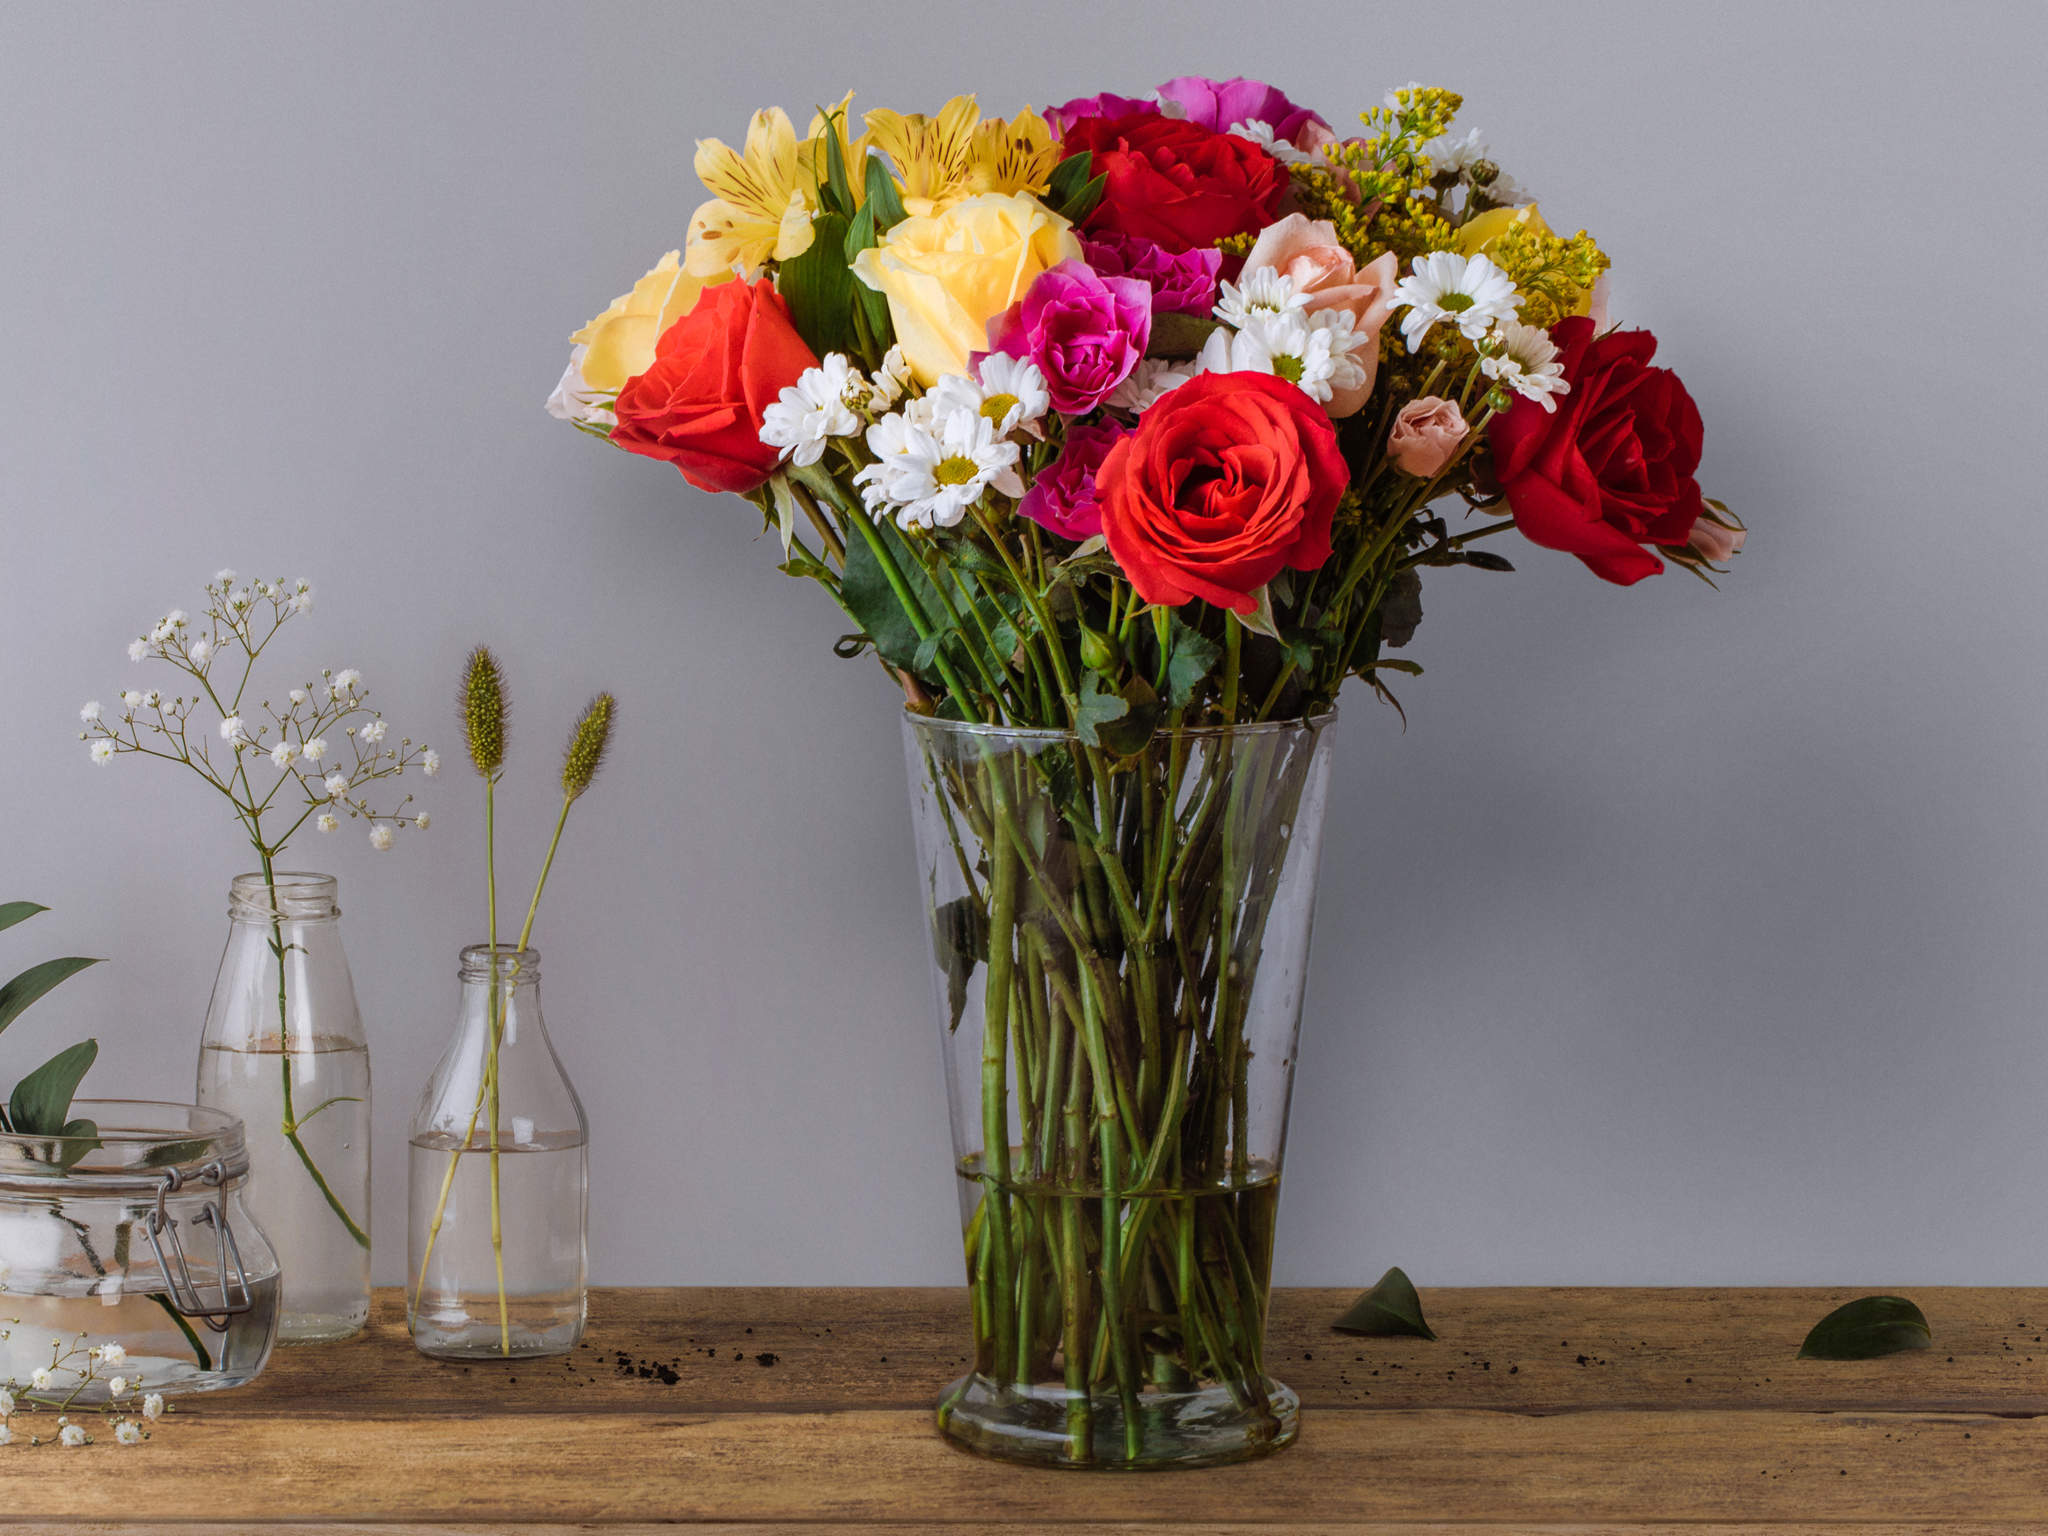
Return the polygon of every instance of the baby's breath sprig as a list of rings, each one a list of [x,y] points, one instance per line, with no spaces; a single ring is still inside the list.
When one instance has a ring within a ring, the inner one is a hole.
[[[97,1410],[121,1446],[132,1446],[152,1437],[150,1427],[160,1421],[168,1410],[162,1394],[144,1390],[146,1383],[139,1373],[131,1374],[126,1349],[116,1341],[92,1346],[83,1332],[67,1343],[56,1336],[50,1340],[51,1364],[32,1370],[28,1383],[0,1382],[0,1447],[21,1443],[16,1421],[25,1415],[56,1414],[53,1437],[31,1433],[25,1444],[31,1448],[53,1444],[72,1449],[95,1443],[92,1433],[72,1416],[81,1412],[76,1403],[97,1382],[107,1394]],[[0,1327],[0,1341],[9,1337],[11,1329]]]

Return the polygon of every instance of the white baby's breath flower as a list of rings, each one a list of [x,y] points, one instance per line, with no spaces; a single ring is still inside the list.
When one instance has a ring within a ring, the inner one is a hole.
[[[422,770],[426,776],[431,777],[437,776],[441,763],[440,755],[431,748],[422,753],[421,762]]]
[[[1241,329],[1254,317],[1284,314],[1307,310],[1308,296],[1294,277],[1275,268],[1262,267],[1244,275],[1241,285],[1225,281],[1219,285],[1219,298],[1214,310],[1215,317],[1231,327]]]
[[[190,646],[187,655],[193,666],[202,670],[210,663],[214,653],[214,645],[202,636]]]
[[[143,1400],[142,1411],[145,1418],[152,1421],[160,1420],[165,1410],[165,1400],[160,1393],[149,1393]]]
[[[87,1434],[83,1427],[75,1424],[66,1424],[60,1431],[59,1440],[64,1447],[74,1448],[85,1445],[87,1441]]]
[[[281,740],[274,745],[269,754],[274,765],[280,769],[288,768],[297,756],[299,749],[288,741]]]
[[[310,609],[314,600],[314,591],[309,581],[302,577],[293,584],[291,594],[287,601],[287,606],[292,613],[302,613]]]
[[[1139,415],[1164,395],[1204,370],[1198,361],[1147,359],[1139,361],[1129,376],[1106,397],[1106,404]]]
[[[350,786],[348,777],[337,771],[327,775],[323,783],[323,788],[330,799],[340,799],[346,794]]]
[[[325,756],[328,748],[324,738],[316,736],[302,745],[301,752],[306,760],[317,763]]]
[[[31,1372],[30,1381],[31,1388],[36,1391],[43,1391],[48,1389],[53,1379],[53,1374],[50,1368],[40,1367]]]
[[[158,690],[150,689],[142,692],[141,701],[145,707],[154,708],[159,707],[162,701],[162,696]]]
[[[127,648],[127,654],[131,662],[140,662],[149,654],[149,642],[141,637],[130,642]]]
[[[315,821],[317,831],[324,834],[333,832],[339,828],[339,822],[336,816],[331,813],[322,813]]]
[[[309,695],[305,689],[295,687],[289,691],[288,698],[293,705],[302,705],[308,702]]]
[[[98,700],[88,702],[81,707],[79,717],[83,723],[92,724],[99,723],[102,716],[102,707]]]
[[[1019,451],[1017,444],[996,438],[993,421],[976,413],[956,409],[934,426],[917,425],[901,414],[884,417],[868,430],[867,443],[878,459],[855,477],[870,508],[890,508],[903,528],[955,527],[965,516],[968,509],[1004,477],[1015,480]]]
[[[11,1428],[5,1422],[0,1422],[0,1448],[12,1443],[13,1436]]]
[[[1481,356],[1481,371],[1514,393],[1536,401],[1546,413],[1554,413],[1556,406],[1553,396],[1570,393],[1570,383],[1564,377],[1558,350],[1545,329],[1507,320],[1498,327],[1493,338],[1498,349]]]
[[[109,762],[116,754],[115,744],[111,739],[102,738],[91,743],[89,750],[90,759],[93,764],[103,766]]]
[[[370,829],[369,840],[373,850],[381,852],[390,850],[395,840],[395,835],[391,826],[384,824],[377,824]]]
[[[415,826],[420,830],[427,830],[430,826],[430,817],[428,813],[422,812],[415,817]]]
[[[222,739],[229,742],[237,742],[246,738],[243,721],[239,715],[229,715],[222,720],[219,727],[219,733]]]
[[[893,408],[902,397],[911,380],[911,371],[900,345],[892,344],[871,379],[868,406],[872,411],[885,411]]]
[[[361,673],[353,668],[344,668],[332,676],[328,686],[328,694],[331,699],[339,700],[345,695],[356,692],[361,682]]]
[[[115,1375],[108,1380],[108,1389],[111,1396],[116,1398],[126,1395],[129,1389],[129,1384],[125,1376]]]
[[[142,706],[144,702],[144,695],[138,690],[124,690],[120,696],[124,707],[131,710]]]
[[[93,1349],[91,1354],[93,1358],[108,1366],[118,1366],[126,1363],[127,1355],[126,1347],[116,1341]]]
[[[13,1414],[15,1410],[15,1400],[11,1391],[5,1387],[0,1387],[0,1420]]]
[[[831,352],[817,366],[804,370],[795,383],[782,389],[777,400],[765,407],[759,436],[763,444],[779,449],[779,459],[803,467],[818,463],[830,439],[853,437],[862,426],[846,399],[860,377],[843,353]]]
[[[1400,280],[1393,297],[1395,308],[1409,307],[1400,325],[1410,353],[1415,352],[1430,329],[1440,321],[1452,322],[1468,340],[1478,340],[1499,321],[1516,318],[1517,294],[1513,281],[1485,255],[1462,256],[1450,251],[1434,251],[1413,258],[1410,275]]]
[[[115,1436],[118,1443],[124,1446],[136,1445],[143,1440],[144,1434],[140,1426],[132,1420],[120,1420],[115,1425]]]
[[[387,733],[388,727],[385,721],[379,718],[364,726],[359,733],[363,741],[374,744],[382,742]]]

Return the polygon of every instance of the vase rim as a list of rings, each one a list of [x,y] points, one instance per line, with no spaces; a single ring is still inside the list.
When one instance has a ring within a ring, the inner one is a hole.
[[[1315,715],[1228,725],[1162,727],[1154,733],[1155,737],[1205,739],[1257,736],[1324,729],[1338,718],[1338,709],[1334,706]],[[913,727],[958,735],[1046,741],[1079,741],[1078,733],[1066,728],[1013,726],[974,721],[960,721],[918,714],[906,705],[903,712],[905,722]]]
[[[71,1101],[72,1114],[95,1121],[96,1131],[91,1137],[18,1133],[0,1134],[0,1146],[17,1154],[0,1162],[0,1190],[46,1189],[51,1178],[60,1178],[72,1185],[110,1193],[154,1190],[174,1170],[173,1189],[209,1164],[220,1164],[221,1178],[234,1183],[248,1173],[242,1119],[212,1107],[174,1101],[81,1097]],[[35,1154],[50,1147],[75,1149],[76,1155],[48,1163]],[[93,1159],[93,1151],[110,1155]]]

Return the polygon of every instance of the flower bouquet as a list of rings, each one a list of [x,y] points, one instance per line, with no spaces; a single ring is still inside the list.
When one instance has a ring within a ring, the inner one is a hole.
[[[1353,677],[1391,702],[1427,569],[1512,570],[1488,542],[1514,531],[1627,585],[1675,564],[1706,577],[1743,542],[1741,523],[1697,487],[1701,418],[1646,331],[1615,328],[1604,313],[1606,256],[1586,233],[1557,234],[1470,135],[1452,135],[1457,95],[1417,85],[1392,92],[1348,137],[1266,84],[1182,78],[1141,99],[1105,95],[989,120],[964,96],[930,116],[871,110],[855,137],[850,96],[797,131],[779,108],[756,113],[741,147],[702,141],[695,166],[712,195],[692,216],[687,242],[578,333],[550,411],[632,452],[672,462],[695,487],[746,495],[779,537],[785,572],[818,583],[849,617],[841,655],[873,653],[902,693],[938,1012],[944,1024],[975,1334],[975,1367],[940,1403],[946,1432],[990,1453],[1067,1465],[1134,1466],[1233,1459],[1287,1443],[1296,1403],[1261,1361],[1270,1261],[1336,694]]]

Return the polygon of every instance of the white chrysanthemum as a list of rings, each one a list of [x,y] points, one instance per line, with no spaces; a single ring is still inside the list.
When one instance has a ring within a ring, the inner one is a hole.
[[[373,850],[381,852],[390,850],[395,840],[395,834],[391,826],[379,823],[371,828],[369,834],[369,841]]]
[[[188,650],[188,657],[194,667],[204,671],[214,654],[214,647],[210,641],[203,637],[194,642]]]
[[[903,528],[953,527],[990,487],[1018,496],[1023,490],[1015,469],[1020,456],[1017,444],[997,438],[992,420],[976,413],[957,409],[932,426],[921,425],[900,414],[884,417],[868,430],[867,444],[878,460],[855,476],[870,509],[890,508]]]
[[[1497,322],[1516,318],[1517,296],[1513,281],[1485,255],[1462,256],[1450,251],[1435,251],[1413,258],[1411,275],[1401,279],[1393,295],[1395,308],[1409,307],[1400,327],[1412,354],[1432,327],[1440,321],[1453,322],[1467,339],[1478,340]]]
[[[936,421],[961,410],[988,418],[999,438],[1023,429],[1035,437],[1043,435],[1039,426],[1050,409],[1049,388],[1042,372],[1033,361],[1003,353],[991,353],[983,357],[973,377],[951,374],[942,376],[921,402],[927,420]]]
[[[428,830],[431,824],[429,813],[422,812],[414,818],[414,823],[418,830]]]
[[[270,757],[275,766],[281,769],[288,768],[298,755],[299,748],[288,741],[279,740],[270,751]]]
[[[87,1441],[86,1431],[80,1425],[66,1423],[60,1432],[59,1439],[63,1446],[73,1448],[85,1445]]]
[[[1481,358],[1481,371],[1514,393],[1536,401],[1545,412],[1554,413],[1556,407],[1553,396],[1570,393],[1570,382],[1564,378],[1557,348],[1546,330],[1511,320],[1502,322],[1493,335],[1500,349]]]
[[[229,715],[222,720],[219,727],[219,734],[224,741],[236,743],[247,739],[242,718],[238,715]]]
[[[381,717],[362,728],[360,734],[362,740],[372,744],[382,743],[387,733],[388,725]]]
[[[1251,140],[1283,164],[1296,165],[1309,164],[1313,158],[1309,153],[1298,148],[1291,142],[1276,135],[1273,125],[1259,118],[1232,123],[1226,132]]]
[[[861,384],[857,372],[843,353],[829,353],[819,365],[805,370],[795,384],[783,388],[777,400],[765,408],[759,436],[764,444],[779,449],[779,458],[803,467],[818,463],[830,439],[852,437],[860,431],[860,421],[848,403],[848,394]]]
[[[1473,162],[1487,158],[1486,145],[1477,128],[1469,128],[1462,136],[1454,137],[1447,133],[1429,141],[1421,147],[1421,153],[1429,159],[1433,171],[1438,174],[1461,175]]]
[[[110,762],[116,753],[115,743],[108,739],[102,738],[91,743],[89,750],[90,759],[93,764],[103,766]]]
[[[1206,370],[1199,360],[1166,360],[1140,359],[1130,375],[1104,399],[1108,406],[1140,415],[1161,397]]]
[[[911,381],[911,371],[900,345],[892,344],[869,382],[868,408],[877,412],[891,409],[903,396]]]
[[[145,1396],[142,1407],[142,1411],[145,1418],[152,1421],[160,1420],[165,1410],[165,1400],[160,1393],[151,1393]]]
[[[421,763],[422,769],[426,776],[433,777],[437,775],[440,769],[441,761],[440,755],[431,748],[422,753]]]
[[[141,1426],[131,1420],[121,1420],[114,1425],[117,1443],[126,1446],[139,1444],[144,1437]]]
[[[339,826],[339,820],[331,813],[323,813],[317,818],[315,823],[317,831],[324,834],[336,831]]]
[[[1203,372],[1249,371],[1272,374],[1293,382],[1319,403],[1327,404],[1337,390],[1361,387],[1367,378],[1362,361],[1356,356],[1355,320],[1348,311],[1327,311],[1311,316],[1294,311],[1254,315],[1241,331],[1221,329],[1211,333],[1198,359]]]
[[[1214,309],[1215,317],[1231,327],[1241,329],[1254,317],[1300,312],[1307,309],[1308,297],[1292,276],[1277,269],[1262,267],[1244,276],[1241,285],[1225,281],[1220,284],[1218,301]]]
[[[349,779],[340,772],[329,773],[323,783],[323,788],[330,799],[339,799],[346,795],[349,788]]]
[[[549,414],[561,420],[588,424],[610,430],[618,420],[612,407],[615,396],[610,392],[595,390],[585,380],[582,364],[588,347],[579,343],[573,347],[569,362],[545,406]]]
[[[52,1369],[44,1367],[40,1367],[31,1372],[30,1381],[31,1388],[36,1391],[43,1391],[49,1388],[54,1378]]]
[[[131,641],[127,649],[127,654],[131,662],[138,662],[146,658],[149,652],[149,642],[141,637]]]

